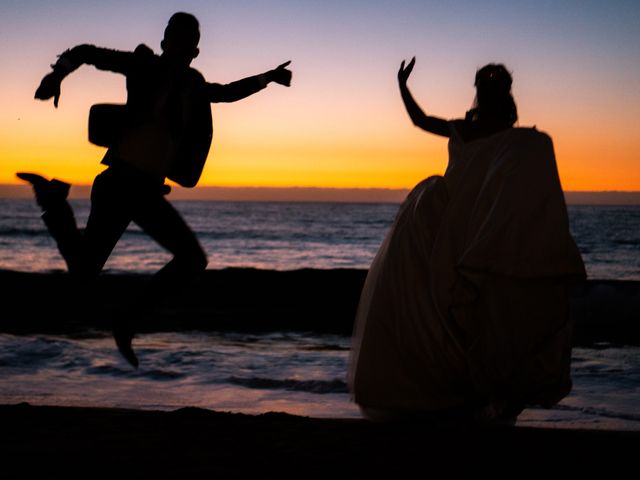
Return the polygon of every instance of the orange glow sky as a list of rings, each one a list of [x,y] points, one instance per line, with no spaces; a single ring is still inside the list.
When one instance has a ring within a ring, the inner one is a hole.
[[[88,144],[86,126],[88,110],[93,103],[125,101],[124,77],[85,66],[64,80],[60,108],[54,109],[52,103],[32,100],[35,88],[60,51],[83,42],[131,51],[141,42],[157,51],[166,21],[175,10],[194,12],[202,24],[201,55],[192,63],[209,81],[226,82],[270,69],[291,58],[294,84],[288,89],[277,85],[235,104],[213,105],[214,144],[200,185],[409,188],[424,177],[445,171],[447,142],[412,127],[396,89],[396,72],[401,59],[417,55],[417,64],[409,85],[425,112],[447,118],[461,117],[472,103],[474,70],[489,62],[504,62],[514,75],[514,94],[519,110],[521,127],[535,125],[553,137],[564,190],[640,190],[640,51],[640,4],[636,1],[377,1],[373,0],[189,1],[3,1],[0,7],[0,62],[3,72],[0,78],[0,183],[14,183],[16,170],[36,171],[79,184],[89,184],[102,169],[99,162],[105,150]]]

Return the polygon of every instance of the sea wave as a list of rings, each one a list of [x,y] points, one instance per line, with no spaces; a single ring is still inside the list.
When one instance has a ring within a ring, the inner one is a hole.
[[[36,237],[40,236],[49,235],[46,229],[42,228],[29,228],[9,227],[0,228],[0,237],[8,237],[12,238],[17,237]]]
[[[0,367],[15,368],[27,370],[36,370],[48,366],[53,360],[60,361],[65,354],[67,347],[67,342],[60,340],[53,340],[46,338],[21,338],[17,342],[14,338],[3,334],[2,338],[9,338],[13,340],[9,342],[2,341],[3,346],[0,356]]]
[[[554,410],[572,412],[576,412],[582,414],[614,419],[631,421],[636,422],[640,422],[640,414],[625,412],[619,412],[613,411],[604,407],[594,407],[576,406],[560,404],[553,407]]]
[[[131,378],[138,378],[159,381],[168,381],[180,379],[185,377],[187,373],[164,369],[133,370],[127,366],[107,365],[91,366],[85,370],[86,373],[92,375],[100,375]]]
[[[340,379],[326,380],[303,380],[287,379],[281,380],[277,379],[254,377],[237,377],[233,376],[226,379],[228,383],[254,389],[282,390],[297,391],[319,394],[348,393],[347,383]]]

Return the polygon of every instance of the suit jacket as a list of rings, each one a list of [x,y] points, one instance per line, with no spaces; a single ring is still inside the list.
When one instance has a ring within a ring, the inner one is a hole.
[[[80,45],[63,53],[60,58],[73,69],[86,63],[101,69],[125,75],[128,95],[121,120],[112,126],[117,132],[116,139],[103,159],[103,164],[112,165],[122,162],[159,181],[167,177],[184,186],[191,187],[195,186],[201,174],[210,148],[213,130],[210,103],[234,102],[256,93],[266,86],[264,75],[256,75],[226,84],[208,83],[199,71],[187,66],[179,67],[170,63],[162,56],[158,56],[148,47],[141,44],[132,52],[121,51],[97,47],[92,45]]]

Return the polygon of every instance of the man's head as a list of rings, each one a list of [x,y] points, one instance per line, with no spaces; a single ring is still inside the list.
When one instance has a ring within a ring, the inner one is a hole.
[[[183,63],[187,65],[200,53],[197,47],[200,38],[199,23],[195,16],[183,12],[179,12],[172,15],[164,32],[164,38],[161,43],[161,47],[163,51],[163,55],[178,63]]]

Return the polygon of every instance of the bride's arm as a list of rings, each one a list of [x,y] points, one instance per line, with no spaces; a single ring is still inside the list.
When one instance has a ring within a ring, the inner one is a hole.
[[[406,66],[403,60],[398,73],[398,79],[401,95],[406,109],[414,125],[424,130],[434,134],[446,137],[450,137],[450,132],[448,122],[443,119],[426,115],[416,102],[408,88],[407,84],[407,80],[411,73],[415,64],[415,56]]]

